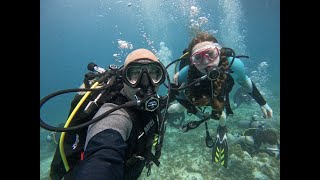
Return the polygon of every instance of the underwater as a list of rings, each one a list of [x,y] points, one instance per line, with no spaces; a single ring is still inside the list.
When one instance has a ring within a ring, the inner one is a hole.
[[[138,179],[213,180],[222,180],[257,179],[261,180],[280,179],[280,1],[271,0],[118,0],[40,0],[40,102],[46,97],[58,91],[81,88],[87,76],[89,63],[93,63],[99,67],[106,69],[113,67],[121,67],[129,53],[141,47],[152,51],[166,68],[171,83],[173,83],[177,64],[172,62],[182,58],[189,43],[199,32],[207,32],[215,37],[222,47],[231,48],[234,52],[233,56],[241,60],[244,66],[244,73],[252,80],[273,113],[271,118],[265,118],[261,108],[254,97],[252,97],[235,81],[229,96],[230,105],[233,115],[228,115],[225,123],[228,130],[226,134],[228,142],[228,153],[225,158],[227,166],[215,162],[213,147],[207,146],[207,137],[214,138],[218,137],[217,129],[220,125],[218,120],[212,119],[191,128],[187,132],[182,130],[184,125],[200,120],[197,116],[186,110],[177,116],[171,115],[167,119],[162,148],[158,166],[153,164],[150,172],[145,167]],[[71,111],[70,107],[77,92],[73,90],[69,93],[62,93],[40,105],[40,120],[51,126],[63,128],[68,120]],[[60,133],[43,127],[40,121],[40,180],[50,180],[50,168],[56,151],[59,151]],[[247,142],[264,137],[256,132],[266,131],[270,134],[274,133],[277,139],[276,146],[266,146],[264,150],[259,149],[262,145],[251,145]],[[168,87],[161,85],[158,94],[162,96],[168,95]],[[209,113],[212,109],[209,107],[200,109],[204,113]],[[242,137],[246,141],[240,142]]]

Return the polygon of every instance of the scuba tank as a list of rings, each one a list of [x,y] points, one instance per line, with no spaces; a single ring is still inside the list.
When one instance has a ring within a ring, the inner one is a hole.
[[[48,125],[40,118],[40,125],[41,127],[54,132],[62,132],[60,136],[56,150],[51,164],[50,175],[51,179],[60,179],[77,163],[83,152],[87,132],[87,128],[82,128],[89,125],[88,123],[93,117],[97,111],[104,102],[104,98],[108,92],[115,88],[121,88],[121,80],[117,74],[118,68],[114,65],[110,65],[108,70],[99,67],[93,63],[88,63],[88,70],[92,70],[85,75],[84,81],[79,89],[69,89],[56,92],[47,96],[40,101],[40,108],[46,101],[55,96],[65,93],[74,92],[78,92],[72,101],[69,113],[69,117],[63,127],[55,127]]]

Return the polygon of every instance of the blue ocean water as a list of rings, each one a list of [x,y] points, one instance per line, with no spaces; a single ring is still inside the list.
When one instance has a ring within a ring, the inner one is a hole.
[[[78,87],[82,84],[89,62],[94,62],[103,68],[111,64],[121,65],[127,54],[138,48],[148,48],[158,55],[159,59],[165,64],[179,58],[193,36],[195,31],[199,29],[211,32],[215,35],[221,45],[232,48],[239,54],[248,55],[250,59],[243,59],[248,76],[257,83],[263,94],[272,106],[276,117],[276,121],[280,121],[280,2],[275,0],[145,0],[40,0],[40,99],[55,91]],[[72,98],[75,94],[70,93],[56,97],[43,106],[40,112],[43,119],[50,124],[56,126],[66,120]],[[46,144],[46,136],[49,132],[40,127],[40,179],[46,179],[49,165],[55,146]],[[205,171],[200,173],[203,177],[207,176]],[[277,179],[277,175],[274,175],[268,178]],[[168,177],[175,177],[169,173]],[[173,70],[169,68],[169,74]]]

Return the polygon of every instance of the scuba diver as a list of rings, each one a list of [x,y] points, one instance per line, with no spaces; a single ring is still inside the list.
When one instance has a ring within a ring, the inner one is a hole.
[[[267,103],[255,85],[245,73],[243,63],[239,58],[244,56],[235,56],[235,52],[231,48],[221,47],[215,37],[208,33],[204,32],[200,32],[190,41],[188,48],[188,52],[184,54],[181,58],[172,63],[184,60],[188,60],[188,66],[178,68],[182,69],[174,74],[174,83],[171,89],[178,103],[171,104],[168,109],[168,114],[173,113],[178,113],[187,110],[187,112],[196,115],[201,121],[190,121],[182,128],[186,132],[197,127],[202,123],[212,118],[219,121],[216,137],[214,141],[209,135],[206,123],[206,145],[212,149],[212,161],[220,164],[227,168],[228,158],[228,147],[227,136],[226,117],[233,114],[229,101],[229,93],[232,89],[235,79],[240,86],[244,88],[249,95],[258,103],[265,117],[272,118],[272,110]],[[201,107],[211,106],[212,110],[211,113],[205,113]]]
[[[99,72],[102,76],[96,82],[92,82],[91,88],[74,89],[70,90],[71,92],[80,91],[88,91],[85,95],[80,93],[76,96],[71,105],[69,118],[63,128],[58,128],[47,125],[40,119],[40,126],[53,131],[63,131],[51,165],[50,174],[50,178],[54,180],[59,179],[103,179],[107,178],[112,179],[137,179],[141,174],[145,166],[147,170],[148,177],[151,172],[151,166],[155,164],[159,166],[159,160],[163,143],[163,138],[166,127],[165,118],[166,110],[169,104],[169,91],[167,96],[161,97],[157,94],[160,85],[164,82],[166,77],[170,84],[170,80],[164,66],[152,52],[146,49],[138,49],[131,52],[126,58],[122,68],[118,68],[112,67],[108,72],[103,70]],[[40,101],[40,107],[50,98],[67,91],[65,91],[53,94]],[[91,74],[85,77],[85,81],[83,87],[88,87]],[[100,70],[96,65],[92,65],[91,69]],[[81,101],[87,94],[88,94],[86,101]],[[98,85],[102,86],[94,89]]]
[[[256,120],[256,117],[253,116],[251,120],[243,120],[238,122],[238,126],[245,129],[245,131],[239,136],[234,136],[228,133],[228,137],[235,143],[236,143],[240,144],[243,150],[248,152],[252,157],[257,154],[261,152],[264,152],[273,157],[274,157],[279,160],[280,158],[280,133],[273,128],[266,128],[267,124],[262,120]]]

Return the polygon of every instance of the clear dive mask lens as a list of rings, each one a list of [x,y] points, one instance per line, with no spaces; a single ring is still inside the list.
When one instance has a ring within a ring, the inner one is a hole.
[[[219,50],[218,46],[208,45],[198,50],[191,55],[190,59],[192,64],[196,64],[196,65],[200,64],[204,64],[205,63],[204,59],[208,63],[215,60],[220,54],[220,50]]]
[[[143,73],[145,72],[151,81],[152,85],[156,87],[160,85],[165,79],[164,74],[164,70],[160,63],[156,62],[152,62],[147,64],[136,63],[134,62],[129,64],[125,70],[125,81],[128,85],[132,87],[136,87],[139,83],[141,79]]]

